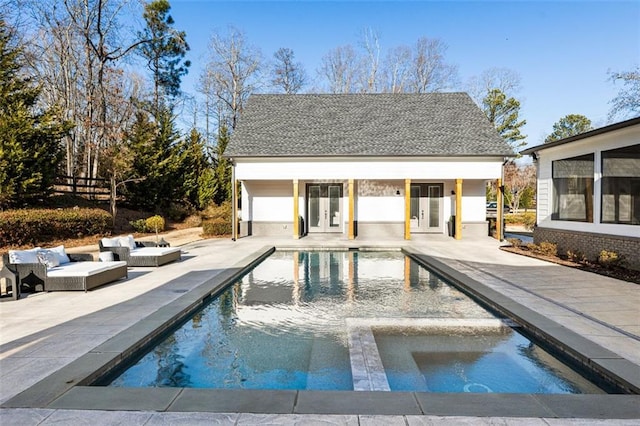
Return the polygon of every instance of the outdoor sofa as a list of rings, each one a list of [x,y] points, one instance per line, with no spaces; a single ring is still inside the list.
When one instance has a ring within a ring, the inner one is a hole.
[[[63,245],[50,249],[42,249],[38,247],[28,250],[11,250],[3,256],[3,264],[16,275],[16,287],[29,287],[33,290],[50,291],[79,290],[87,291],[94,288],[128,276],[126,262],[119,261],[103,262],[93,261],[93,257],[90,253],[67,254]]]
[[[100,253],[109,252],[113,253],[114,260],[125,261],[129,267],[156,267],[181,259],[181,248],[159,247],[156,243],[147,241],[135,241],[132,235],[124,237],[102,238],[99,242],[99,247]]]

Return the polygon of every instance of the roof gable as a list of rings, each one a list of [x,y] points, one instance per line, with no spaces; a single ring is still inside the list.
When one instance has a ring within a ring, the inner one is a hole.
[[[225,153],[229,157],[370,156],[514,156],[513,151],[490,124],[483,113],[466,93],[431,93],[427,94],[363,94],[253,95],[249,99]]]

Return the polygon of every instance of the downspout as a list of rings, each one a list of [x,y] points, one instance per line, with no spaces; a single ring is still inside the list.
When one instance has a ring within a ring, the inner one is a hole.
[[[232,241],[236,241],[238,232],[237,227],[237,188],[235,174],[235,163],[232,158],[230,158],[231,166],[231,173],[232,195]]]
[[[501,184],[498,188],[498,197],[496,209],[496,220],[500,222],[499,226],[500,232],[498,236],[500,242],[504,241],[504,204],[504,189],[505,185],[504,178],[504,166],[509,162],[509,158],[505,157],[501,167]]]

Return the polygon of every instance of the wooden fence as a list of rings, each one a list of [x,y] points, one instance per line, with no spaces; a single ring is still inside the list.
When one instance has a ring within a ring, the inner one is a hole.
[[[71,194],[75,196],[80,196],[89,199],[102,201],[109,200],[110,195],[109,179],[65,176],[57,176],[54,186],[54,193],[59,194]]]

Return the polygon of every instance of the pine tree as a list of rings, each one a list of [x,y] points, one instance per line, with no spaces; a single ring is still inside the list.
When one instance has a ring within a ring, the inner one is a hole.
[[[164,98],[171,100],[180,94],[181,78],[189,72],[190,60],[183,61],[189,47],[186,41],[186,32],[173,29],[174,21],[170,13],[171,6],[167,0],[155,0],[145,5],[143,16],[146,22],[146,27],[143,32],[139,34],[140,39],[149,41],[142,43],[138,51],[141,56],[147,60],[147,66],[152,74],[154,86],[153,101],[153,115],[161,111]]]
[[[22,49],[15,45],[15,33],[0,19],[0,208],[20,204],[32,198],[46,195],[50,192],[63,157],[60,140],[71,128],[70,124],[59,119],[56,108],[41,110],[38,106],[38,99],[41,91],[29,78],[22,75]]]
[[[561,119],[553,125],[553,133],[548,136],[547,137],[544,142],[547,143],[562,139],[582,133],[586,132],[593,129],[591,122],[586,116],[578,114],[569,114]]]
[[[192,129],[188,137],[183,140],[178,146],[179,158],[179,170],[177,174],[180,179],[182,198],[183,202],[192,208],[201,210],[211,203],[213,199],[214,192],[213,171],[211,165],[206,156],[204,140],[201,135],[196,129]]]
[[[518,153],[518,148],[524,146],[526,135],[521,134],[520,128],[526,124],[526,120],[519,121],[520,102],[513,98],[508,98],[500,89],[491,89],[483,100],[482,108],[489,120],[494,126],[498,132],[513,149]]]
[[[134,207],[140,207],[150,209],[154,209],[156,200],[154,188],[156,184],[154,181],[155,167],[159,159],[158,151],[155,146],[155,139],[158,132],[156,124],[150,120],[149,115],[143,111],[139,111],[136,115],[135,120],[133,124],[126,135],[127,143],[130,154],[133,159],[131,166],[133,170],[133,176],[140,180],[127,186],[123,192],[126,197],[127,203]]]
[[[215,191],[214,202],[219,205],[223,202],[231,199],[232,192],[231,175],[231,166],[228,161],[223,155],[229,141],[229,134],[226,126],[222,126],[219,130],[218,141],[216,148],[215,169],[215,177],[216,187]]]

